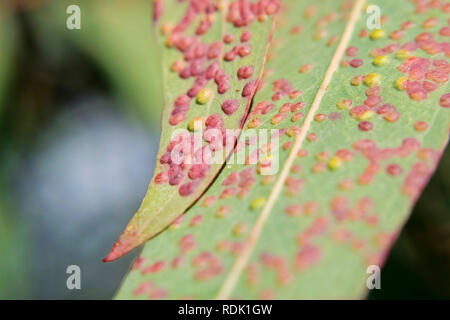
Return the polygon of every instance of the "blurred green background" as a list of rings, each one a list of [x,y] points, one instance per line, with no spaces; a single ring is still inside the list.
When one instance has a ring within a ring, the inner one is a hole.
[[[31,0],[27,1],[3,0],[0,4],[0,248],[0,299],[108,299],[112,297],[136,252],[115,263],[103,264],[101,260],[140,203],[152,174],[159,140],[160,115],[162,103],[158,55],[151,29],[150,0]],[[450,214],[450,152],[446,152],[436,174],[425,191],[395,246],[382,273],[382,290],[371,291],[370,299],[443,298],[450,297]],[[82,290],[66,289],[66,267],[73,264],[80,266],[82,274]],[[66,26],[66,8],[74,3],[80,6],[82,15],[81,30],[68,30]]]

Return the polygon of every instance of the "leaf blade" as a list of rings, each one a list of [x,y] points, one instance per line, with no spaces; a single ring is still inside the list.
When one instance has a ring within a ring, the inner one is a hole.
[[[448,139],[449,119],[448,110],[438,105],[439,98],[448,90],[448,85],[439,86],[425,101],[412,101],[405,92],[394,89],[394,82],[402,73],[395,68],[403,63],[390,56],[393,62],[382,69],[374,69],[370,52],[373,48],[389,44],[389,40],[373,40],[363,37],[354,37],[351,44],[359,47],[366,62],[362,68],[339,68],[319,109],[330,117],[333,112],[341,114],[340,119],[311,122],[310,133],[317,133],[316,140],[308,140],[305,149],[309,155],[302,154],[293,165],[301,166],[300,171],[292,173],[290,183],[284,186],[283,194],[276,203],[269,223],[265,224],[262,235],[232,292],[224,296],[234,298],[278,298],[282,299],[303,298],[358,298],[366,293],[367,264],[381,264],[417,196],[434,169],[440,154]],[[117,298],[156,298],[153,292],[166,292],[160,296],[173,299],[187,297],[207,299],[216,297],[248,241],[249,233],[260,213],[261,207],[252,209],[253,201],[259,197],[268,198],[272,189],[271,183],[255,174],[255,182],[245,198],[219,199],[209,207],[200,202],[188,211],[183,221],[145,247],[140,261],[130,273],[118,294]],[[340,111],[335,105],[342,99],[350,97],[356,105],[364,101],[366,86],[350,86],[349,79],[356,75],[367,74],[375,70],[383,72],[381,97],[397,107],[400,117],[397,121],[387,122],[383,115],[373,115],[374,130],[368,131],[360,130],[358,120],[349,115],[349,110]],[[417,26],[432,15],[445,16],[436,10],[415,16],[413,4],[382,1],[378,3],[392,20],[382,28],[392,32],[406,14]],[[300,89],[307,84],[314,88],[307,73],[299,76],[294,66],[301,61],[297,60],[286,66],[284,53],[289,46],[277,48],[278,60],[266,66],[275,71],[265,79],[270,83],[282,76]],[[221,194],[228,187],[221,185],[231,173],[244,171],[247,166],[231,165],[226,167],[202,200]],[[270,122],[277,113],[276,108],[266,115],[253,114],[248,118],[250,123],[253,115],[261,118],[262,128],[289,128],[293,125],[287,119],[275,126]],[[270,99],[273,92],[267,86],[256,94],[253,112],[258,103]],[[371,181],[367,182],[367,169],[374,160],[379,167]],[[401,44],[411,41],[421,31],[419,27],[406,34]],[[285,38],[292,25],[288,25],[275,36],[274,43]],[[308,107],[313,101],[315,96],[308,87],[303,96]],[[426,121],[430,129],[424,132],[416,129],[417,120]],[[284,1],[295,9],[292,14],[308,10],[300,4]],[[339,150],[351,151],[352,156],[347,152],[340,152],[340,166],[330,161]],[[397,176],[390,166],[400,162],[404,172]],[[336,9],[329,1],[329,11],[318,8],[321,18]],[[157,271],[151,268],[154,263],[165,262],[165,267]],[[206,261],[217,268],[202,268],[201,261]],[[151,290],[142,292],[138,290],[148,283],[152,285]],[[311,45],[323,50],[326,40]],[[290,152],[280,153],[281,162],[285,162]],[[203,220],[199,226],[192,223],[199,215]],[[428,57],[428,53],[419,50],[416,55]],[[228,215],[220,217],[224,212],[225,205],[229,210]],[[329,30],[343,30],[331,24]],[[365,140],[372,140],[375,144],[361,144]],[[303,35],[301,43],[305,43],[309,35]],[[414,138],[420,147],[410,139],[403,143],[405,138]],[[358,28],[364,28],[364,21],[359,21]],[[306,54],[300,63],[309,62]],[[275,102],[279,108],[286,100]],[[281,142],[289,142],[288,137],[283,136]],[[442,24],[432,30],[437,33]],[[351,181],[352,189],[344,182]],[[296,190],[299,180],[300,188]]]

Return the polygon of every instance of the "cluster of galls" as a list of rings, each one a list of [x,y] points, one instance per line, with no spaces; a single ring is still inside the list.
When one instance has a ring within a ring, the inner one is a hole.
[[[228,8],[224,7],[224,3],[207,0],[190,0],[184,15],[174,28],[163,26],[163,32],[167,34],[166,45],[175,48],[183,55],[183,59],[175,61],[170,69],[178,74],[181,79],[186,79],[194,78],[194,83],[190,89],[176,98],[169,119],[169,124],[175,126],[185,121],[193,98],[199,106],[211,102],[215,92],[207,86],[211,79],[215,82],[217,93],[223,94],[231,89],[231,78],[221,67],[221,61],[233,61],[237,56],[242,58],[251,54],[251,47],[248,43],[251,39],[252,33],[248,30],[243,30],[240,37],[240,43],[227,52],[223,53],[225,45],[230,44],[235,40],[233,35],[227,34],[219,41],[208,44],[201,41],[200,36],[208,32],[214,20],[214,15],[219,11],[226,10],[226,20],[237,27],[247,27],[255,20],[264,21],[267,16],[275,13],[279,10],[280,0],[261,0],[254,2],[243,0],[231,2]],[[176,136],[167,146],[166,151],[160,159],[160,163],[164,166],[164,170],[155,176],[154,183],[159,184],[168,183],[173,186],[180,185],[178,189],[181,196],[187,196],[192,194],[211,169],[210,162],[214,152],[222,150],[229,142],[234,144],[235,138],[227,137],[224,121],[221,115],[213,114],[205,119],[201,117],[194,118],[187,126],[190,131],[197,131],[196,122],[201,129],[206,127],[199,147],[195,151],[194,134],[186,133]],[[251,98],[256,88],[256,81],[250,79],[254,74],[254,66],[249,65],[240,67],[236,72],[237,80],[249,80],[244,84],[241,94],[243,98]],[[230,116],[238,110],[239,102],[235,99],[227,99],[221,105],[221,109],[226,116]],[[183,34],[199,15],[204,15],[192,36]],[[154,5],[162,6],[158,1]],[[206,146],[201,146],[205,142]]]
[[[251,52],[251,46],[247,43],[251,38],[251,31],[244,30],[240,38],[241,43],[235,46],[227,52],[223,54],[224,44],[231,44],[234,40],[234,35],[226,34],[220,41],[209,44],[203,43],[199,37],[209,31],[215,18],[216,11],[227,10],[226,19],[236,27],[247,27],[257,18],[261,21],[262,17],[276,13],[280,6],[280,0],[261,0],[254,2],[244,0],[234,1],[226,9],[221,1],[217,4],[209,0],[191,0],[185,14],[176,26],[172,29],[168,27],[164,29],[168,34],[166,45],[177,48],[183,55],[183,60],[176,61],[171,65],[171,70],[178,73],[181,79],[195,78],[193,86],[189,89],[185,95],[178,97],[168,123],[174,126],[184,121],[192,98],[197,97],[197,102],[203,99],[200,95],[210,81],[214,80],[219,94],[224,94],[229,90],[231,77],[220,67],[220,59],[229,62],[238,57],[247,57]],[[253,74],[254,66],[243,66],[237,72],[238,79],[249,79]],[[201,20],[193,36],[182,35],[201,13],[206,17]],[[242,97],[250,97],[254,90],[255,82],[250,80],[244,87],[242,93]],[[207,96],[212,97],[212,93]]]
[[[402,77],[397,80],[396,83],[397,88],[401,90],[405,90],[410,98],[414,100],[419,101],[426,99],[429,93],[437,89],[440,84],[448,83],[450,71],[450,63],[442,59],[430,60],[425,58],[415,57],[410,57],[403,62],[398,68],[399,71],[407,75],[407,77]]]

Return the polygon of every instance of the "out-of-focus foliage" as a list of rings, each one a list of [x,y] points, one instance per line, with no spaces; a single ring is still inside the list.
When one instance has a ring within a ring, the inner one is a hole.
[[[28,289],[30,285],[28,274],[26,268],[26,238],[17,220],[4,196],[4,189],[0,186],[0,251],[2,255],[0,265],[0,299],[28,298]]]
[[[162,95],[159,81],[160,71],[155,43],[151,29],[151,2],[143,0],[128,1],[112,0],[84,0],[75,2],[81,8],[81,30],[69,30],[66,26],[66,21],[69,16],[66,12],[66,8],[74,3],[70,1],[65,0],[61,1],[48,1],[39,8],[28,13],[32,19],[33,28],[37,33],[42,44],[54,47],[56,42],[69,41],[74,48],[78,48],[87,53],[97,64],[101,66],[116,89],[129,103],[125,111],[131,113],[140,118],[145,123],[155,126],[159,125],[162,102]]]
[[[12,56],[15,49],[15,32],[13,20],[8,10],[7,11],[0,2],[0,109],[4,102],[6,93],[6,89],[8,84],[8,78],[11,72],[11,66]]]

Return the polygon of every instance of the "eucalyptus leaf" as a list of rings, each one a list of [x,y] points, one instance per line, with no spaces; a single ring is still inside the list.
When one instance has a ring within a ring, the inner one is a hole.
[[[117,292],[117,299],[230,299],[311,299],[364,298],[368,288],[377,284],[368,277],[377,273],[417,199],[435,169],[448,138],[450,120],[448,75],[450,71],[449,30],[448,21],[450,5],[439,2],[378,0],[369,4],[362,0],[350,1],[323,0],[307,1],[284,0],[274,17],[276,24],[262,77],[243,128],[252,129],[257,139],[241,134],[234,155],[249,155],[262,131],[275,130],[274,140],[280,148],[258,148],[256,164],[229,161],[213,181],[203,196],[186,210],[175,204],[164,212],[166,221],[179,217],[170,227],[146,245]],[[271,4],[276,1],[238,1],[226,3],[224,10],[231,13],[234,2],[252,11],[250,4]],[[163,225],[148,217],[155,213],[152,208],[139,222],[160,232]],[[155,188],[154,195],[145,199],[141,211],[161,204]],[[180,55],[171,50],[163,62],[167,76],[170,64]],[[180,19],[179,11],[170,9],[161,17],[162,21]],[[166,77],[169,88],[179,87],[176,77]],[[186,119],[205,114],[193,108],[188,111]],[[166,8],[177,2],[180,11],[187,10],[176,1],[163,1]],[[167,86],[165,92],[169,102],[175,95]],[[268,166],[279,169],[269,175],[263,170]],[[252,30],[253,37],[266,30]],[[211,109],[221,102],[212,100]],[[165,186],[150,186],[166,191]],[[247,28],[259,23],[257,18]]]

